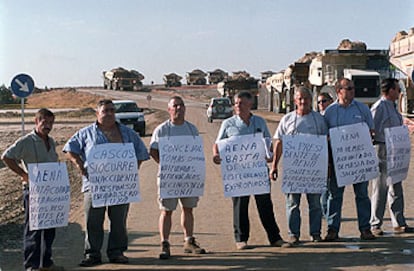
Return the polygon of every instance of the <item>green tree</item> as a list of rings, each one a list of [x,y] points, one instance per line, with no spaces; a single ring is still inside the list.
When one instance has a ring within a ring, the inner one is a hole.
[[[0,86],[0,104],[17,104],[21,102],[20,98],[16,97],[14,97],[12,92],[10,88],[7,88],[4,84]]]

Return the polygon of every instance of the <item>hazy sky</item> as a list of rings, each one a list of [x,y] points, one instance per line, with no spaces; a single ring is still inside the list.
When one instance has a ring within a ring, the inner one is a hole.
[[[280,71],[308,52],[336,48],[342,39],[347,38],[353,41],[364,41],[370,49],[388,49],[389,42],[398,31],[414,27],[414,0],[351,0],[347,1],[321,0],[141,0],[0,0],[0,83],[9,86],[14,75],[21,73],[30,74],[38,87],[81,86],[102,86],[102,71],[118,67],[137,70],[145,76],[144,83],[162,83],[163,74],[174,72],[184,77],[186,73],[198,68],[207,72],[219,68],[228,72],[245,70],[257,78],[263,70]]]

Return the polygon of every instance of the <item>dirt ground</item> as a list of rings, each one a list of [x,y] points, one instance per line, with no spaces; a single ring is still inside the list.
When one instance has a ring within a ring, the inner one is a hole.
[[[386,233],[384,237],[368,242],[361,242],[355,233],[356,221],[352,189],[347,189],[344,201],[343,229],[340,242],[315,244],[305,240],[301,246],[293,249],[272,248],[265,245],[262,229],[260,233],[252,232],[251,249],[243,251],[235,251],[232,237],[231,220],[231,201],[220,202],[223,195],[209,194],[210,202],[203,201],[197,211],[197,216],[209,218],[217,224],[200,223],[197,233],[203,241],[203,245],[208,248],[208,254],[187,256],[179,252],[179,244],[172,246],[175,257],[168,261],[158,261],[157,224],[157,214],[154,213],[151,219],[144,221],[138,220],[144,215],[135,216],[131,214],[136,210],[133,204],[131,211],[129,224],[139,225],[141,230],[130,231],[129,236],[131,240],[128,254],[131,263],[125,266],[108,264],[92,268],[90,270],[365,270],[414,270],[414,235],[408,234],[396,235],[392,233],[388,213],[384,225]],[[20,270],[22,258],[21,250],[22,244],[23,214],[20,179],[0,163],[0,271]],[[32,95],[28,102],[28,107],[37,107],[55,105],[62,108],[69,108],[76,103],[82,110],[82,122],[76,113],[58,113],[52,135],[56,141],[60,150],[69,137],[77,130],[94,120],[94,113],[87,107],[92,107],[101,96],[82,94],[69,90]],[[80,183],[71,180],[77,180],[79,176],[68,162],[68,167],[71,183],[71,209],[69,226],[58,230],[55,247],[56,263],[65,265],[67,270],[88,270],[77,267],[82,252],[84,231],[83,226],[82,195],[80,191]],[[0,115],[0,153],[21,135],[19,115]],[[411,159],[409,178],[404,184],[406,200],[406,215],[408,223],[414,226],[414,202],[411,198],[414,194],[413,171],[414,159]],[[272,196],[275,204],[276,214],[282,235],[286,240],[287,236],[283,194],[272,186]],[[167,118],[166,111],[155,108],[146,109],[147,131],[152,131],[159,123]],[[262,111],[255,112],[267,119],[271,130],[278,126],[273,114]],[[156,206],[147,204],[145,198],[140,205],[140,212],[156,210]],[[174,226],[171,239],[177,242],[181,238],[179,226]],[[184,89],[182,94],[196,100],[205,94],[187,93]],[[251,229],[261,228],[256,220],[252,220]],[[34,126],[30,122],[33,117],[27,116],[27,130]],[[307,211],[303,209],[304,223],[307,230]],[[146,167],[155,170],[156,164],[150,164]],[[209,214],[208,209],[214,206],[215,211]],[[251,216],[257,216],[256,210],[252,209]],[[148,146],[149,136],[143,139]],[[213,167],[206,170],[218,170]],[[255,205],[252,199],[251,208]],[[217,231],[212,227],[218,227]]]

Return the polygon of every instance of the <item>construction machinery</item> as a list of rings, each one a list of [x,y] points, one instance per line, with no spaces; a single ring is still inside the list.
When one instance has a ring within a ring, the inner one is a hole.
[[[222,97],[229,97],[233,104],[234,102],[234,96],[238,93],[244,92],[248,92],[252,94],[254,101],[252,109],[258,109],[258,100],[259,90],[258,81],[260,80],[255,78],[245,71],[236,71],[238,72],[233,72],[231,76],[224,80],[224,81],[217,84],[217,89]]]
[[[179,87],[182,85],[181,82],[182,77],[180,75],[173,73],[169,73],[171,74],[165,74],[163,77],[163,79],[165,87]]]
[[[142,74],[135,70],[128,70],[121,67],[113,69],[109,71],[103,71],[103,85],[104,89],[121,90],[139,90],[143,87],[142,81],[145,77]]]
[[[222,70],[218,69],[216,69],[216,70],[208,72],[208,83],[211,84],[216,84],[223,81],[227,79],[228,75],[228,73]]]
[[[409,29],[408,33],[404,31],[400,31],[395,35],[390,44],[389,59],[390,63],[398,69],[406,78],[402,80],[402,86],[403,86],[401,94],[399,101],[399,108],[401,113],[406,114],[414,114],[414,46],[414,27]]]
[[[206,78],[207,74],[204,72],[198,69],[196,69],[191,72],[186,73],[186,77],[187,85],[206,85],[207,81]]]

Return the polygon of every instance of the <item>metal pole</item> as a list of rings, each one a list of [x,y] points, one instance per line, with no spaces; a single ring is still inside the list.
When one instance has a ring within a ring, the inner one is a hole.
[[[25,131],[24,126],[24,98],[21,98],[21,110],[22,126],[22,135],[23,137],[25,133],[24,129]]]

